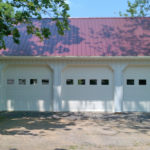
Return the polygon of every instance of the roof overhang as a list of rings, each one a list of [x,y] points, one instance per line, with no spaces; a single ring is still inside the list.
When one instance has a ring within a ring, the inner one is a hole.
[[[150,56],[0,56],[0,60],[34,60],[32,59],[37,60],[150,60]]]

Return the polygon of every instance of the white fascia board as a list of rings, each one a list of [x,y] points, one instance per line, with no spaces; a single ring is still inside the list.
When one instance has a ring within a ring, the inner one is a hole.
[[[0,60],[32,60],[30,59],[34,60],[32,59],[37,60],[150,60],[150,56],[0,56]]]

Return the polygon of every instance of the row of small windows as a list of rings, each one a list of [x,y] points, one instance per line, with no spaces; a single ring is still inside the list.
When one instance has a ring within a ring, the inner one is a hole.
[[[89,85],[97,85],[98,84],[98,80],[96,79],[90,79],[89,81]],[[84,79],[78,79],[78,85],[85,85],[86,84],[86,80]],[[101,81],[101,85],[109,85],[109,80],[107,79],[102,79]],[[67,79],[66,81],[66,85],[73,85],[74,84],[74,80],[72,79]]]
[[[98,80],[96,79],[90,79],[89,81],[89,85],[97,85]],[[133,79],[127,79],[126,82],[127,85],[133,85],[135,84],[135,80]],[[26,85],[26,81],[28,80],[25,79],[18,79],[18,84],[21,85]],[[139,79],[138,82],[139,85],[146,85],[147,83],[146,79]],[[30,79],[29,81],[30,85],[36,85],[38,82],[38,80],[36,79]],[[102,79],[101,81],[101,85],[109,85],[109,80],[107,79]],[[67,79],[66,81],[66,85],[72,85],[74,84],[74,80],[72,79]],[[78,85],[84,85],[86,84],[86,80],[84,79],[79,79],[78,81]],[[9,85],[13,85],[15,82],[15,80],[13,79],[7,79],[7,84]],[[42,85],[47,85],[49,84],[49,80],[47,79],[42,79],[41,81]]]
[[[27,81],[26,79],[18,79],[18,84],[21,85],[26,85]],[[36,85],[38,82],[38,80],[36,79],[30,79],[29,81],[30,85]],[[10,85],[11,85],[15,84],[15,80],[13,79],[7,79],[7,84]],[[42,85],[48,85],[49,84],[49,80],[47,79],[42,79],[41,81]]]
[[[89,81],[89,85],[97,85],[98,80],[96,79],[90,79]],[[134,85],[135,84],[135,80],[133,79],[127,79],[126,82],[127,85]],[[147,83],[146,79],[139,79],[138,84],[141,85],[146,85]],[[85,85],[86,84],[86,80],[84,79],[78,79],[78,85]],[[101,85],[109,85],[109,80],[107,79],[102,79],[101,81]],[[74,80],[72,79],[67,79],[66,81],[66,85],[73,85],[74,84]]]
[[[134,85],[135,84],[135,80],[133,79],[127,79],[126,82],[127,85]],[[138,82],[139,85],[146,85],[147,83],[146,79],[139,79]]]

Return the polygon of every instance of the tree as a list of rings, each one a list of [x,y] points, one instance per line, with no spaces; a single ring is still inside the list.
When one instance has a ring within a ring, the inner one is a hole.
[[[56,23],[57,29],[59,34],[63,35],[65,30],[69,29],[68,21],[69,13],[68,15],[69,6],[66,2],[65,0],[0,0],[0,49],[4,48],[5,49],[6,47],[4,38],[12,34],[13,40],[15,43],[19,44],[19,40],[20,36],[19,30],[17,29],[17,25],[21,23],[22,24],[26,24],[27,32],[28,34],[32,34],[37,36],[42,40],[45,38],[49,38],[51,34],[51,32],[49,28],[39,28],[33,25],[32,20],[31,18],[35,18],[39,20],[42,19],[43,15],[46,16],[53,18],[53,21],[57,22]]]
[[[135,1],[128,0],[128,9],[127,9],[125,14],[122,14],[120,11],[120,15],[122,16],[126,16],[129,17],[127,16],[136,17],[145,17],[150,15],[150,0],[133,0]]]

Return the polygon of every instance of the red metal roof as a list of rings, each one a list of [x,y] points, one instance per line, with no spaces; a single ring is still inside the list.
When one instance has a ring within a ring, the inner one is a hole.
[[[33,19],[34,24],[41,27],[48,27],[52,30],[52,35],[49,39],[42,42],[36,37],[32,35],[27,35],[25,25],[19,25],[18,27],[21,33],[20,44],[14,44],[11,36],[6,39],[6,44],[7,50],[0,50],[0,55],[3,56],[150,56],[150,18],[69,18],[70,27],[70,31],[66,31],[64,36],[57,35],[57,29],[54,23],[51,19],[45,18],[40,21]]]

